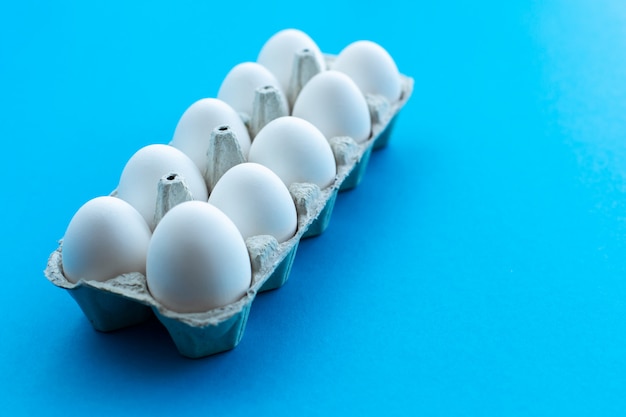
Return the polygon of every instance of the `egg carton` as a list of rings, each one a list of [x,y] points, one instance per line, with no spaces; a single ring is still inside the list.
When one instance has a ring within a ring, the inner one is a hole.
[[[55,285],[66,290],[72,296],[95,329],[105,333],[141,323],[155,315],[168,331],[180,354],[194,359],[229,350],[235,347],[242,338],[252,303],[258,293],[282,287],[289,277],[299,243],[302,239],[319,235],[327,228],[339,192],[356,187],[364,176],[371,152],[387,145],[395,122],[402,107],[406,104],[413,90],[413,79],[401,74],[402,93],[398,101],[391,103],[376,96],[367,96],[372,122],[372,134],[368,140],[359,144],[348,137],[337,137],[330,140],[337,167],[337,174],[333,183],[324,189],[310,183],[294,184],[289,189],[295,202],[298,216],[298,226],[296,234],[290,239],[282,243],[270,236],[256,236],[246,240],[252,268],[251,286],[241,299],[225,306],[199,313],[179,313],[166,308],[151,296],[147,286],[146,277],[140,273],[127,273],[103,282],[81,280],[74,284],[63,275],[62,260],[63,242],[51,253],[44,273],[47,279]],[[174,174],[161,179],[165,189],[170,185],[169,198],[178,195],[174,190],[185,182]],[[172,205],[186,198],[176,197]],[[167,198],[160,196],[161,207]]]

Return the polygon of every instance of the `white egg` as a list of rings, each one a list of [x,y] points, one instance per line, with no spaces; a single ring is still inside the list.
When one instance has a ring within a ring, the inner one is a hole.
[[[246,62],[237,65],[231,69],[222,82],[218,93],[217,98],[229,104],[234,110],[252,116],[253,112],[253,105],[256,92],[256,89],[260,87],[271,86],[278,89],[285,103],[286,103],[286,98],[280,84],[276,78],[267,68],[260,64],[253,62]]]
[[[229,304],[236,301],[245,295],[251,283],[251,263],[245,243],[235,224],[220,210],[207,202],[189,201],[177,205],[165,215],[154,231],[148,250],[146,273],[148,288],[153,297],[170,310],[183,313],[202,312]]]
[[[229,105],[221,100],[213,98],[204,98],[193,103],[184,113],[178,122],[170,145],[180,149],[192,159],[203,174],[207,168],[207,153],[210,135],[214,128],[228,124],[236,136],[243,154],[246,157],[250,146],[250,138],[245,125],[235,110]]]
[[[208,201],[224,212],[235,224],[245,239],[259,235],[272,235],[280,242],[286,241],[295,234],[297,227],[297,215],[294,202],[286,186],[276,174],[264,166],[256,163],[243,163],[233,167],[222,176],[211,193]]]
[[[323,134],[311,123],[300,118],[289,116],[273,119],[256,136],[249,153],[249,161],[258,163],[267,167],[279,176],[287,187],[295,182],[301,183],[305,182],[317,184],[322,189],[332,184],[336,175],[336,165],[332,149]]]
[[[352,43],[342,50],[337,57],[332,67],[333,69],[347,74],[357,85],[364,94],[376,94],[385,96],[390,102],[394,102],[398,100],[401,93],[401,85],[399,72],[395,62],[388,52],[381,46],[373,42],[364,40]]]
[[[356,84],[346,74],[333,70],[318,73],[305,85],[297,98],[294,105],[292,115],[307,120],[313,124],[329,139],[336,136],[349,136],[357,142],[361,143],[368,139],[371,133],[371,119],[368,106],[364,96]]]
[[[142,148],[133,155],[126,164],[120,178],[119,184],[117,188],[117,197],[128,202],[139,211],[150,227],[154,228],[154,217],[156,208],[158,184],[160,178],[171,173],[177,173],[182,177],[189,188],[194,199],[206,201],[208,193],[205,181],[198,168],[188,156],[178,149],[168,145],[154,144]]]
[[[320,68],[325,69],[325,61],[324,57],[316,43],[305,33],[296,29],[285,29],[274,34],[263,46],[256,61],[269,69],[276,77],[281,85],[283,92],[287,92],[289,85],[291,76],[295,53],[307,49],[314,52],[320,65]]]
[[[146,254],[151,235],[151,231],[142,216],[130,205],[124,201],[114,197],[96,197],[83,205],[75,214],[71,220],[65,233],[62,246],[62,264],[65,277],[70,281],[75,283],[81,280],[89,280],[104,281],[125,273],[136,272],[145,273]]]

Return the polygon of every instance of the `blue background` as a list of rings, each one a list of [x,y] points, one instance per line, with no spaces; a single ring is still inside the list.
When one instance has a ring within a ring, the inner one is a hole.
[[[422,2],[411,9],[401,1],[355,4],[321,0],[314,2],[133,2],[109,1],[5,2],[0,8],[0,119],[2,182],[2,272],[0,344],[0,415],[31,415],[38,410],[51,415],[319,415],[329,413],[451,415],[622,415],[626,402],[626,4],[619,0],[463,1]],[[45,280],[42,269],[74,212],[87,200],[114,189],[125,162],[140,146],[169,142],[179,116],[196,99],[215,95],[226,72],[238,62],[254,60],[263,43],[276,31],[293,26],[308,32],[324,52],[337,53],[353,40],[370,39],[383,45],[394,57],[402,73],[415,77],[415,94],[401,114],[389,146],[372,156],[366,177],[358,188],[340,195],[328,230],[320,237],[302,242],[289,282],[279,290],[256,297],[243,340],[234,351],[201,360],[182,359],[158,321],[108,335],[94,332],[71,297]]]

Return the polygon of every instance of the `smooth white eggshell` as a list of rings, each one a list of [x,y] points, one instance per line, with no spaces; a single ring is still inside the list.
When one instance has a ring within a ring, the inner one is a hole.
[[[255,138],[249,153],[249,161],[258,163],[267,167],[280,177],[287,187],[295,182],[305,182],[317,184],[322,189],[332,184],[336,175],[336,165],[332,149],[323,134],[312,123],[300,118],[287,116],[275,119],[262,128]]]
[[[288,189],[279,177],[267,167],[256,163],[243,163],[233,167],[222,176],[212,191],[208,201],[224,212],[235,224],[245,239],[259,235],[272,235],[280,242],[286,241],[295,234],[297,227],[297,214],[294,202]]]
[[[287,102],[280,83],[272,73],[265,67],[259,63],[251,62],[245,62],[237,65],[231,69],[222,82],[218,93],[217,98],[227,103],[236,111],[252,116],[256,88],[270,86],[277,88],[282,96],[284,101]]]
[[[194,199],[207,201],[208,193],[205,181],[198,168],[188,156],[178,149],[169,145],[153,144],[142,148],[133,155],[126,164],[120,178],[119,184],[117,188],[117,197],[128,202],[140,212],[150,227],[154,228],[154,216],[156,208],[158,185],[159,180],[170,173],[177,173],[182,177],[189,188]]]
[[[251,267],[249,255],[244,240],[234,223],[220,210],[207,202],[189,201],[176,206],[165,215],[154,231],[148,250],[146,273],[148,288],[153,297],[170,310],[182,313],[202,312],[232,303],[243,297],[251,284]]]
[[[258,56],[257,62],[269,69],[276,77],[280,83],[283,91],[287,92],[289,85],[291,76],[295,53],[307,49],[313,51],[322,69],[325,69],[325,60],[323,55],[316,43],[305,33],[297,29],[286,29],[278,32],[265,42]]]
[[[388,52],[380,45],[370,41],[363,40],[352,43],[343,49],[338,55],[332,67],[333,69],[347,74],[356,84],[364,94],[376,94],[385,96],[390,102],[394,102],[399,99],[401,92],[400,74],[395,62]]]
[[[235,134],[244,157],[247,156],[250,145],[250,138],[247,128],[235,110],[229,105],[223,101],[215,98],[204,98],[193,103],[184,113],[179,120],[174,133],[171,145],[181,150],[191,158],[203,174],[207,168],[207,152],[211,133],[217,126],[228,125]]]
[[[139,212],[126,202],[117,198],[107,196],[94,198],[86,203],[75,213],[68,226],[63,239],[62,250],[62,264],[65,277],[70,281],[75,283],[81,280],[89,280],[104,281],[125,273],[136,272],[145,273],[145,266],[147,250],[151,235],[150,229]]]
[[[330,70],[317,74],[304,86],[296,100],[293,107],[292,115],[307,120],[313,124],[329,139],[336,136],[349,136],[357,142],[363,142],[369,138],[371,133],[371,119],[368,106],[364,96],[352,79],[342,72]]]

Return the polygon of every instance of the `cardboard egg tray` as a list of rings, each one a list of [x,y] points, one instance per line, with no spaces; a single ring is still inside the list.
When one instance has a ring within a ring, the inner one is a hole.
[[[242,338],[252,303],[258,293],[281,287],[288,279],[300,240],[321,234],[329,224],[334,204],[339,192],[356,187],[364,176],[371,152],[387,144],[399,112],[411,95],[413,88],[413,79],[401,74],[402,92],[400,99],[393,104],[376,97],[367,97],[372,119],[372,135],[366,142],[358,144],[349,137],[337,137],[330,140],[337,165],[337,174],[333,184],[324,189],[308,183],[293,184],[290,189],[298,214],[298,228],[296,234],[286,242],[280,243],[271,236],[258,236],[247,239],[246,243],[250,256],[253,276],[250,288],[240,300],[225,306],[200,313],[178,313],[167,309],[152,297],[148,290],[145,276],[140,273],[128,273],[103,282],[82,280],[74,284],[65,278],[62,267],[62,241],[50,256],[44,273],[48,280],[57,286],[66,290],[73,297],[95,329],[104,333],[142,323],[155,315],[166,328],[182,356],[196,358],[207,356],[234,348]]]

